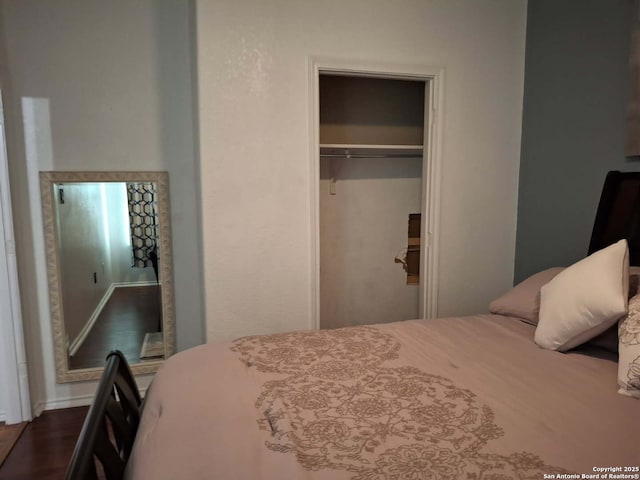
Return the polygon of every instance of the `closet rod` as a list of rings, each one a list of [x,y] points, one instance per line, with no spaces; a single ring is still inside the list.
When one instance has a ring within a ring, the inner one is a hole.
[[[422,158],[422,155],[418,154],[320,154],[320,158]]]

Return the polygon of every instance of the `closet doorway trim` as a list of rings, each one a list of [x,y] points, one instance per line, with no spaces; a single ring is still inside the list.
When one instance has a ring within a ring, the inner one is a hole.
[[[310,186],[311,222],[311,284],[310,321],[309,328],[318,329],[320,325],[320,201],[319,193],[320,163],[319,79],[321,74],[330,74],[393,79],[405,79],[425,82],[425,124],[422,178],[422,210],[423,216],[421,238],[419,313],[420,318],[437,318],[440,205],[443,112],[444,86],[444,67],[434,66],[368,62],[331,58],[309,57],[310,160],[311,164]]]

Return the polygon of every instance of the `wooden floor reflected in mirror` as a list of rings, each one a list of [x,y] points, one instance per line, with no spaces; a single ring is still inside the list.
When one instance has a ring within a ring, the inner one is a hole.
[[[164,348],[153,349],[155,341],[162,343],[161,320],[160,285],[146,285],[116,288],[102,310],[89,334],[74,355],[68,357],[69,369],[84,369],[104,366],[106,356],[112,349],[120,349],[131,365],[149,360],[156,360],[164,358]]]

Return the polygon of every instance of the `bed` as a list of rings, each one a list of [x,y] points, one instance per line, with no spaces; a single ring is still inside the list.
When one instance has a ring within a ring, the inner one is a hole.
[[[539,347],[537,315],[543,318],[539,289],[565,274],[559,269],[541,273],[494,302],[490,314],[402,322],[328,330],[296,332],[241,338],[231,342],[203,345],[177,354],[166,361],[149,388],[125,479],[311,479],[316,480],[457,479],[640,478],[640,399],[618,393],[617,323],[589,342],[562,352]],[[601,222],[591,244],[597,244],[611,230]],[[621,203],[608,199],[610,207]]]

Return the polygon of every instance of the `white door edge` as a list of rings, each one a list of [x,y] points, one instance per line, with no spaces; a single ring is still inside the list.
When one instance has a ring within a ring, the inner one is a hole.
[[[0,93],[0,293],[0,301],[3,313],[0,323],[0,353],[3,357],[0,365],[4,365],[3,376],[7,386],[5,395],[6,409],[4,421],[9,424],[32,420],[32,416],[23,330],[17,263],[12,215],[10,188],[2,99]]]

